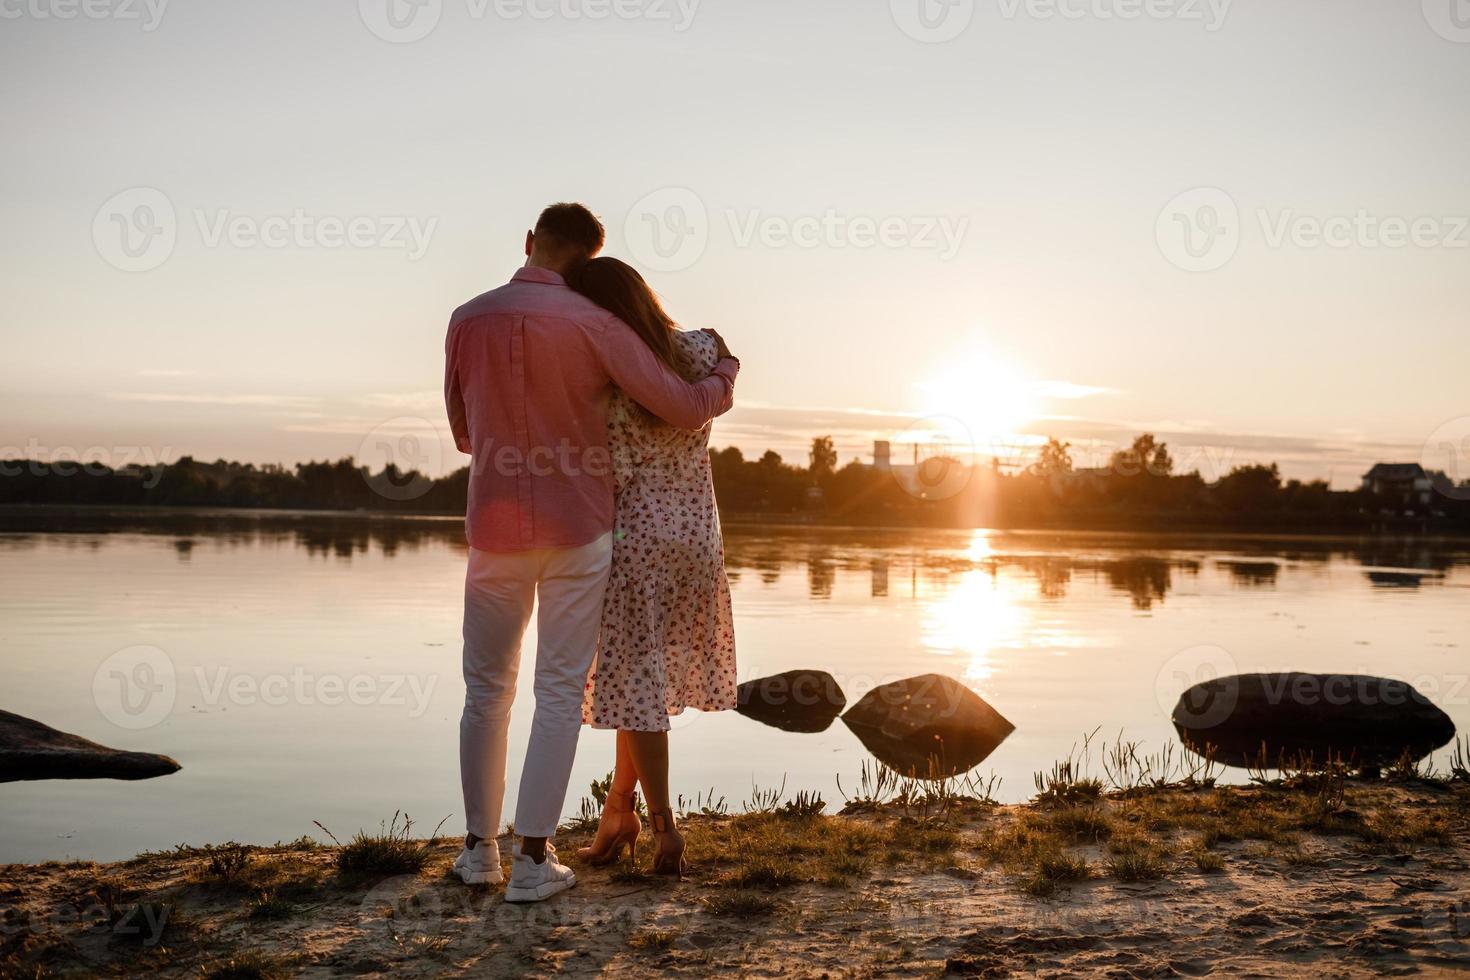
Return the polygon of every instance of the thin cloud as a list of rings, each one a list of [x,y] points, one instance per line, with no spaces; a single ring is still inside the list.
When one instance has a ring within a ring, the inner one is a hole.
[[[117,401],[146,403],[232,406],[276,407],[287,408],[313,405],[320,401],[316,397],[261,394],[240,394],[232,395],[147,392],[120,392],[107,394],[107,398]]]
[[[1035,383],[1036,394],[1043,397],[1061,400],[1074,400],[1105,395],[1112,395],[1120,393],[1118,389],[1106,387],[1080,384],[1062,380],[1043,380]]]

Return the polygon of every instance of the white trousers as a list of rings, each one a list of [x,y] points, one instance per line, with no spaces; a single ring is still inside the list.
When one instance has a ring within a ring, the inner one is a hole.
[[[584,687],[595,656],[603,600],[611,558],[611,533],[578,548],[503,553],[470,550],[465,592],[463,666],[466,694],[460,729],[461,776],[468,833],[492,840],[499,832],[507,775],[507,744],[511,707],[515,696],[523,634],[537,604],[538,639],[534,678],[535,710],[521,777],[514,827],[521,836],[551,837],[562,813],[580,729]]]

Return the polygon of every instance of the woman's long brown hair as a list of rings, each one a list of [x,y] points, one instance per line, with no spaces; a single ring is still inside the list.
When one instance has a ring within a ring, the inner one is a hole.
[[[677,326],[664,310],[657,296],[635,269],[615,257],[598,257],[588,261],[568,277],[568,284],[575,290],[616,316],[634,330],[659,359],[682,377],[690,380],[690,366],[684,360],[674,342],[674,336]]]

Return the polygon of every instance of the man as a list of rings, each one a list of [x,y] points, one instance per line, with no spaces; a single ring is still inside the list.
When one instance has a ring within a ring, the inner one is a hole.
[[[534,717],[522,773],[514,826],[522,841],[514,848],[507,901],[540,901],[575,884],[574,872],[557,862],[549,843],[561,815],[580,728],[584,686],[594,658],[610,555],[613,506],[610,456],[605,435],[607,402],[614,385],[672,425],[696,430],[731,407],[739,362],[725,355],[711,377],[691,385],[666,368],[630,327],[567,287],[564,276],[599,252],[605,239],[602,224],[580,203],[546,207],[525,240],[526,262],[508,284],[473,299],[452,314],[446,345],[446,404],[457,447],[472,456],[466,523],[470,551],[465,594],[463,667],[467,692],[459,741],[467,826],[465,846],[453,867],[466,883],[502,881],[497,835],[505,790],[509,715],[515,692],[522,636],[539,598]]]

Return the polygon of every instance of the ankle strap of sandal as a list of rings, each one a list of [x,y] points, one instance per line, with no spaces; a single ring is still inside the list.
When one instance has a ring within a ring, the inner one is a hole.
[[[614,808],[620,811],[636,811],[637,795],[636,789],[625,792],[609,789],[606,796],[607,804],[617,804]]]
[[[668,833],[672,829],[673,823],[673,811],[650,811],[650,817],[652,828],[655,833]]]

